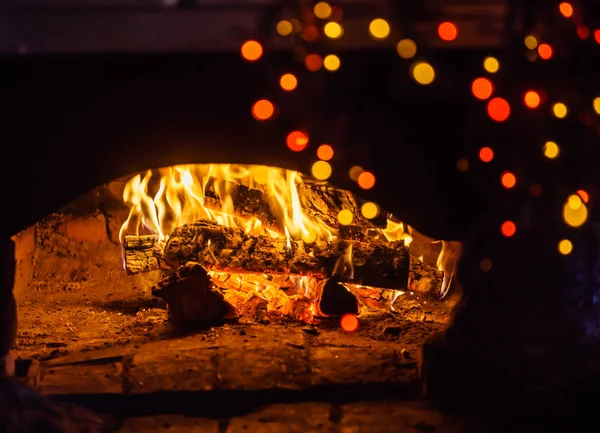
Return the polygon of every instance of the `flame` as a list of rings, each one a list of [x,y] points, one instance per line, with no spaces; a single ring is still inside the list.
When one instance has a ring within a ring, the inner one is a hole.
[[[242,229],[245,233],[300,240],[309,243],[319,240],[330,240],[338,235],[336,230],[304,213],[297,188],[303,183],[300,173],[294,171],[262,166],[250,166],[223,164],[205,164],[203,165],[180,165],[147,172],[143,177],[138,174],[128,181],[124,188],[123,199],[130,207],[130,214],[118,233],[122,244],[126,235],[138,235],[144,231],[157,235],[159,242],[165,242],[176,227],[202,219],[215,221],[224,226]],[[266,227],[259,218],[253,216],[239,217],[234,210],[234,196],[239,185],[264,192],[272,213],[277,219],[275,227]]]
[[[409,247],[413,240],[412,236],[409,233],[410,226],[406,226],[405,230],[405,224],[401,222],[395,222],[388,218],[385,230],[381,228],[381,232],[389,242],[403,240],[406,246]]]
[[[345,253],[338,259],[334,267],[333,276],[340,276],[348,280],[354,280],[353,252],[352,254],[352,243],[350,243],[347,248]]]

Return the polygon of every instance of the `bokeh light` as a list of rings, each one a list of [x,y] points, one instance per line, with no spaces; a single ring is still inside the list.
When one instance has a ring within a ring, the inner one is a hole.
[[[371,219],[375,218],[379,215],[380,209],[378,205],[372,202],[367,202],[362,205],[361,210],[362,215],[367,219]]]
[[[340,38],[343,34],[343,28],[339,23],[331,21],[326,24],[325,25],[323,31],[326,36],[331,39],[336,39]]]
[[[485,272],[487,272],[491,270],[492,268],[492,262],[489,258],[485,258],[480,261],[480,269]]]
[[[524,41],[525,45],[529,50],[533,50],[537,48],[538,44],[538,42],[536,38],[532,35],[529,35],[525,37]]]
[[[262,45],[258,42],[254,40],[250,40],[243,43],[241,47],[241,54],[244,59],[248,61],[254,61],[258,60],[262,56],[263,50]]]
[[[562,2],[559,6],[560,13],[565,17],[568,18],[572,17],[574,12],[573,7],[570,3],[566,2]]]
[[[586,40],[589,36],[590,35],[590,31],[588,27],[584,25],[578,25],[577,28],[577,33],[580,38],[584,40]]]
[[[400,57],[404,59],[410,59],[415,56],[417,52],[417,48],[416,44],[413,40],[409,39],[403,39],[398,42],[396,48],[397,52]]]
[[[298,83],[297,79],[293,74],[289,73],[286,73],[281,76],[280,81],[280,85],[283,90],[288,91],[292,91],[297,88]]]
[[[353,332],[357,330],[359,326],[359,319],[353,314],[347,314],[341,317],[340,324],[341,328],[346,332]]]
[[[476,78],[472,83],[471,89],[474,96],[481,100],[485,100],[489,98],[492,94],[494,90],[493,83],[489,79],[485,78]]]
[[[593,107],[595,112],[600,115],[600,97],[596,97],[593,101]]]
[[[540,196],[542,192],[542,188],[541,185],[537,184],[535,184],[530,186],[529,191],[532,196],[536,197]]]
[[[570,195],[567,201],[567,205],[573,210],[578,210],[583,204],[583,202],[580,196],[576,194],[571,194],[573,195]]]
[[[332,9],[330,5],[327,3],[322,1],[315,4],[315,5],[313,9],[314,15],[318,18],[322,19],[326,19],[330,17],[332,13]]]
[[[479,152],[479,157],[483,162],[487,163],[492,161],[494,157],[494,153],[492,149],[489,147],[482,147]]]
[[[426,85],[430,84],[434,81],[435,77],[435,72],[432,66],[425,62],[420,62],[413,66],[412,73],[414,78],[419,84]]]
[[[328,162],[324,161],[316,161],[312,166],[311,172],[314,177],[319,180],[324,180],[328,179],[331,175],[332,171],[332,167]]]
[[[505,171],[501,176],[501,183],[505,188],[509,189],[513,188],[516,184],[517,180],[515,175],[509,171]]]
[[[252,114],[256,120],[266,120],[272,117],[274,113],[274,105],[269,101],[265,99],[261,99],[255,103],[252,107]]]
[[[558,244],[558,249],[561,254],[566,255],[567,255],[571,253],[573,249],[573,245],[571,241],[567,239],[562,239]]]
[[[541,100],[540,96],[536,91],[530,90],[525,93],[524,97],[524,101],[525,105],[529,108],[537,108],[540,104]]]
[[[282,20],[277,23],[276,28],[277,33],[282,36],[286,36],[290,35],[293,31],[293,26],[291,22],[287,20]]]
[[[361,167],[357,165],[353,166],[352,166],[349,171],[349,175],[350,179],[356,182],[357,181],[360,174],[364,172],[364,169]]]
[[[337,218],[340,224],[345,225],[349,225],[352,223],[353,219],[353,214],[350,210],[344,209],[343,208],[338,214]]]
[[[306,56],[305,61],[305,65],[307,69],[314,72],[319,70],[322,67],[323,61],[322,57],[318,54],[314,53]]]
[[[327,144],[321,144],[317,149],[317,157],[322,160],[327,161],[331,160],[332,159],[334,155],[334,151],[331,145]]]
[[[501,233],[506,237],[512,237],[516,232],[516,227],[515,223],[509,220],[506,220],[501,226]]]
[[[486,71],[490,73],[497,73],[500,67],[499,61],[494,57],[489,56],[484,59],[483,66]]]
[[[390,27],[387,21],[381,18],[377,18],[372,20],[369,26],[369,32],[373,39],[381,40],[389,36],[390,31]]]
[[[466,172],[468,170],[469,166],[468,160],[462,158],[458,160],[456,164],[457,169],[462,172]]]
[[[338,56],[333,54],[329,54],[324,58],[323,63],[324,67],[329,71],[335,71],[339,69],[341,65],[341,62]]]
[[[309,42],[314,42],[318,40],[320,35],[318,30],[316,26],[312,25],[309,25],[302,30],[301,36],[303,39]]]
[[[589,194],[584,190],[581,189],[576,192],[584,203],[588,203],[589,201]]]
[[[587,207],[582,201],[580,197],[576,195],[571,195],[563,207],[563,218],[566,223],[567,224],[572,227],[579,227],[584,224],[587,219],[588,215]]]
[[[368,171],[364,171],[358,176],[357,181],[359,187],[365,190],[371,189],[375,184],[376,179],[375,178],[374,174]]]
[[[296,152],[300,152],[306,148],[309,142],[309,138],[307,134],[301,131],[293,131],[287,136],[286,143],[289,149]]]
[[[542,60],[549,60],[553,55],[553,49],[549,44],[545,43],[538,45],[538,54]]]
[[[452,41],[457,38],[458,33],[458,29],[456,25],[450,22],[442,22],[438,27],[438,34],[441,39],[445,41]]]
[[[506,100],[499,97],[495,97],[488,102],[487,109],[488,114],[493,121],[501,122],[507,120],[510,115],[510,106]]]
[[[558,102],[560,103],[555,103],[552,108],[553,113],[556,117],[561,119],[565,117],[566,117],[568,111],[566,105],[563,103]]]
[[[560,149],[558,145],[554,142],[552,141],[548,141],[544,144],[543,149],[544,156],[545,156],[550,159],[553,159],[558,157],[560,153]]]
[[[598,29],[594,31],[594,36],[595,40],[599,45],[600,43],[600,29]]]

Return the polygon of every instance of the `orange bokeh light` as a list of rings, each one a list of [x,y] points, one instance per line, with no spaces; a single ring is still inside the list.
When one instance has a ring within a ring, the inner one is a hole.
[[[508,189],[509,189],[513,188],[516,184],[516,176],[512,173],[508,171],[505,171],[501,176],[501,182],[504,187]]]
[[[442,22],[438,27],[438,34],[441,39],[445,41],[451,41],[457,38],[458,33],[458,29],[456,25],[450,22]]]
[[[280,85],[283,90],[290,91],[294,90],[297,87],[298,83],[297,79],[294,75],[290,73],[286,73],[281,76],[280,81]]]
[[[357,182],[360,188],[367,190],[371,188],[375,185],[375,177],[372,173],[367,171],[363,171],[358,177]]]
[[[581,189],[576,192],[584,203],[588,203],[589,199],[589,194],[584,190]]]
[[[359,321],[355,314],[346,314],[341,318],[340,323],[341,327],[344,331],[349,332],[353,332],[357,330],[359,325]]]
[[[546,43],[543,43],[538,46],[538,53],[540,57],[544,60],[549,60],[553,55],[553,49],[550,45]]]
[[[299,152],[303,150],[307,147],[309,140],[308,135],[301,131],[293,131],[287,136],[286,143],[289,149],[296,152]]]
[[[569,18],[573,16],[574,11],[573,7],[570,3],[566,2],[562,2],[559,6],[559,9],[561,13],[564,17]]]
[[[249,61],[255,61],[259,59],[263,54],[263,50],[262,45],[258,42],[253,40],[245,41],[241,48],[241,54],[243,58]]]
[[[317,150],[317,154],[318,158],[322,160],[327,161],[331,160],[333,158],[334,152],[333,147],[328,144],[323,144],[319,146]]]
[[[322,66],[323,62],[323,58],[318,54],[312,54],[306,55],[305,61],[305,65],[307,69],[314,72],[319,70]]]
[[[494,153],[492,149],[488,147],[482,147],[479,152],[479,157],[482,161],[487,163],[492,161],[494,157]]]
[[[597,43],[600,44],[600,29],[598,29],[594,31],[594,37]]]
[[[495,97],[488,102],[487,109],[488,115],[494,120],[498,122],[504,121],[509,118],[510,112],[510,106],[506,100],[499,97]]]
[[[269,100],[263,99],[258,101],[253,105],[252,110],[252,114],[256,120],[266,120],[272,117],[274,113],[274,106]]]
[[[504,236],[509,237],[513,236],[516,232],[516,227],[515,223],[509,220],[503,223],[501,227],[501,231]]]
[[[524,102],[527,107],[532,108],[537,108],[540,104],[541,100],[540,96],[537,92],[533,91],[529,91],[525,93],[524,98]]]
[[[472,86],[472,92],[475,97],[481,100],[485,100],[489,98],[492,94],[494,89],[493,83],[489,79],[485,78],[478,78],[473,81]]]

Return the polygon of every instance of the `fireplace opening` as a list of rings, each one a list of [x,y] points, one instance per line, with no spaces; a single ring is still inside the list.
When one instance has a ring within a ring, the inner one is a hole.
[[[460,242],[436,240],[424,235],[370,201],[314,177],[291,170],[257,165],[223,164],[188,164],[154,169],[112,181],[93,190],[13,237],[16,263],[15,293],[19,311],[19,332],[15,349],[16,358],[43,363],[36,385],[46,394],[108,393],[123,389],[142,391],[223,387],[259,389],[266,386],[300,389],[306,385],[380,381],[404,387],[417,387],[420,348],[427,337],[447,326],[451,311],[461,298],[461,288],[454,275],[461,250]],[[268,351],[282,342],[309,357],[307,370],[280,372],[285,360],[267,356],[262,368],[250,363],[254,382],[237,373],[220,373],[215,383],[198,379],[199,371],[212,371],[213,359],[205,353],[195,361],[195,367],[181,371],[181,360],[193,345],[229,354],[217,364],[217,368],[237,351]],[[154,346],[163,358],[144,357],[135,351]],[[151,370],[135,373],[138,363],[151,362]],[[105,359],[99,365],[76,364],[98,358]],[[78,377],[74,364],[85,370]],[[177,381],[177,374],[190,377]],[[157,348],[168,347],[168,355]]]

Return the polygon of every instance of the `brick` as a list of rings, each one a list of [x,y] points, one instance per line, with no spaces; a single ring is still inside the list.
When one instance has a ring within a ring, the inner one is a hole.
[[[333,432],[333,427],[330,417],[330,412],[331,406],[326,403],[321,403],[311,402],[309,403],[283,404],[270,405],[259,409],[248,415],[241,417],[232,418],[225,433],[326,433]]]
[[[214,420],[180,415],[160,415],[156,416],[151,416],[126,419],[117,433],[211,433],[219,433],[219,428],[218,421]]]
[[[101,242],[106,242],[108,239],[105,219],[103,215],[99,215],[95,217],[80,218],[66,217],[62,218],[62,227],[60,228],[60,232],[69,239],[78,241]]]
[[[49,368],[44,371],[40,381],[39,389],[42,394],[51,395],[78,394],[110,394],[123,392],[123,365],[119,362],[98,365],[80,364],[76,365],[54,366]]]

